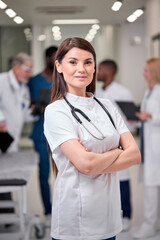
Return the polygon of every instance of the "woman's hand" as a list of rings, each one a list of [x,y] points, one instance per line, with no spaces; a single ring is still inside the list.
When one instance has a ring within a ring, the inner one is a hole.
[[[4,122],[0,122],[0,132],[6,132],[7,131],[6,122],[2,121]]]
[[[146,121],[148,118],[152,118],[152,115],[150,113],[143,111],[139,112],[136,112],[136,116],[142,121]]]

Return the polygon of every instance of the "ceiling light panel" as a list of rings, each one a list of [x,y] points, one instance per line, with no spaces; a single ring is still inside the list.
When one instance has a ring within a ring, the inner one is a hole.
[[[99,20],[97,19],[56,19],[58,20],[54,20],[53,19],[52,24],[58,24],[56,25],[65,24],[63,25],[68,24],[95,24],[99,23]]]

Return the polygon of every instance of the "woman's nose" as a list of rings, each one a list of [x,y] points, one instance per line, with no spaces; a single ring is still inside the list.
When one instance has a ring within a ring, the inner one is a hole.
[[[85,67],[83,63],[79,63],[78,67],[78,71],[83,72],[85,71]]]

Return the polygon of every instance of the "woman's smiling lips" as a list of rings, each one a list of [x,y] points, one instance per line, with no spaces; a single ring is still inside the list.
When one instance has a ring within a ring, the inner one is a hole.
[[[75,76],[76,80],[77,79],[83,80],[87,78],[87,77],[82,75],[80,76]]]

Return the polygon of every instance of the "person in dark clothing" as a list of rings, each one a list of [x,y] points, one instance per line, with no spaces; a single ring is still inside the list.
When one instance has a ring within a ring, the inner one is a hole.
[[[31,138],[33,141],[35,150],[38,152],[39,156],[39,175],[40,187],[43,205],[44,207],[44,213],[46,217],[46,225],[50,225],[51,206],[50,191],[49,183],[48,183],[50,168],[50,164],[48,151],[45,137],[43,132],[43,127],[44,119],[43,114],[45,107],[49,102],[50,96],[50,92],[52,84],[52,75],[54,67],[54,57],[57,50],[57,46],[52,46],[48,48],[47,48],[45,52],[45,59],[46,65],[44,70],[40,73],[35,76],[31,77],[28,85],[30,90],[31,100],[31,104],[35,105],[33,112],[33,115],[39,115],[39,120],[34,123],[33,130],[31,134]]]

